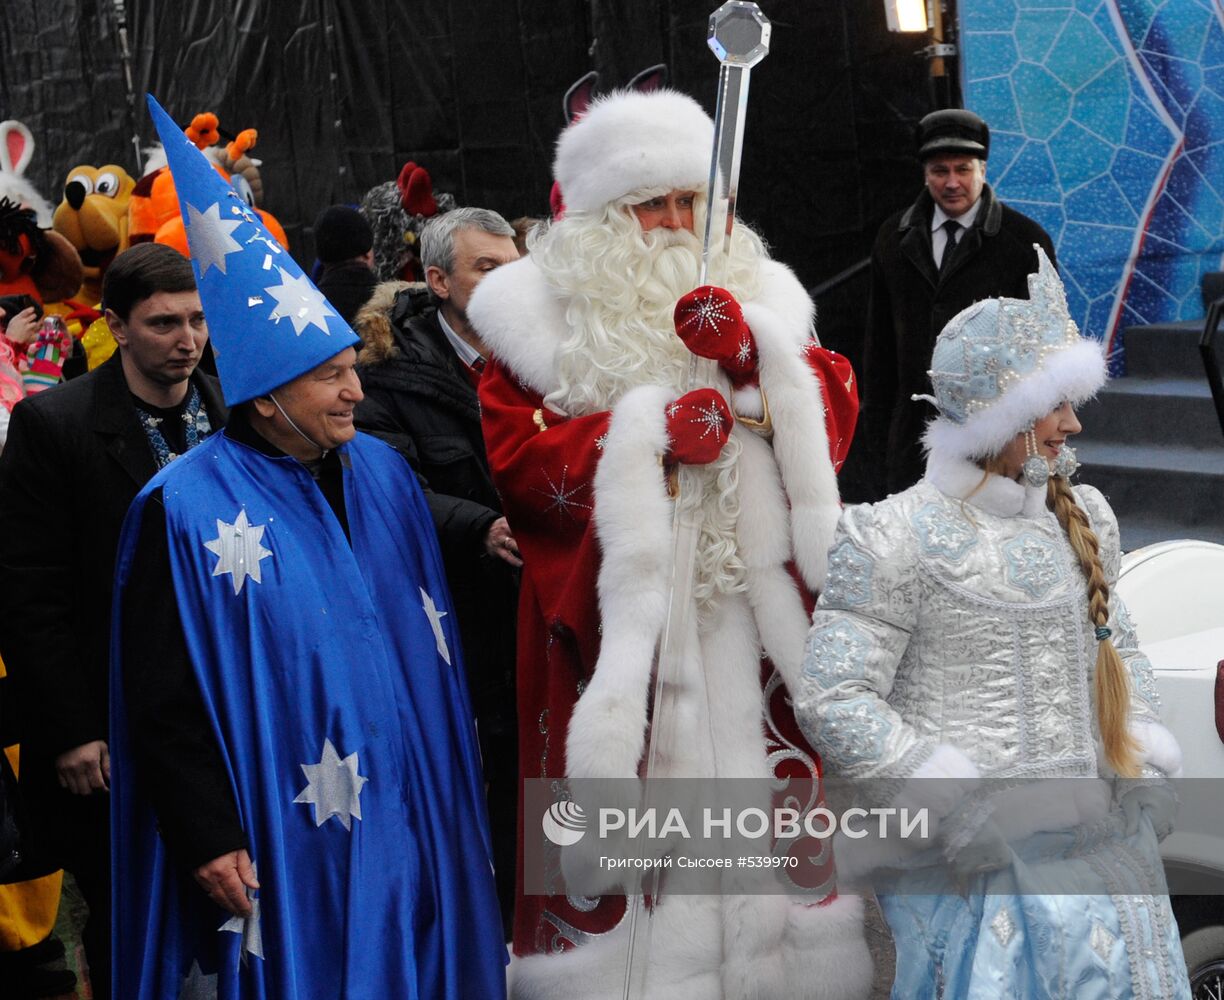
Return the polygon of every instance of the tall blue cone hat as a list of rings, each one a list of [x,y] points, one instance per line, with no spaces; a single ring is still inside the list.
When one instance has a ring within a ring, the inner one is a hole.
[[[267,394],[360,341],[355,333],[238,195],[150,94],[147,105],[163,144],[176,190],[225,400],[230,406]]]

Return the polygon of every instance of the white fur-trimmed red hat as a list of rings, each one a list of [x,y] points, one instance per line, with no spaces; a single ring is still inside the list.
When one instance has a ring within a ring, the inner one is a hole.
[[[678,91],[665,89],[649,93],[618,91],[596,101],[579,119],[563,131],[558,139],[554,170],[568,212],[595,211],[631,192],[647,188],[678,190],[704,189],[708,179],[713,138],[713,122],[697,102]]]

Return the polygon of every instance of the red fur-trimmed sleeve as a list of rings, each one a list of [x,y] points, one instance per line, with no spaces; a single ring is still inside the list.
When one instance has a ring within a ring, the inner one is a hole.
[[[598,647],[598,613],[595,590],[600,556],[593,522],[594,498],[593,482],[610,416],[607,412],[569,419],[547,410],[538,394],[520,384],[512,373],[494,360],[485,371],[479,387],[483,429],[491,471],[512,530],[524,558],[524,568],[550,629],[560,625],[571,631],[581,645],[592,641],[595,647],[582,653],[588,670],[594,663]]]
[[[835,471],[840,470],[850,449],[859,413],[859,399],[857,378],[848,360],[843,356],[820,347],[812,340],[805,350],[806,361],[820,381],[826,409],[825,416],[831,456]]]

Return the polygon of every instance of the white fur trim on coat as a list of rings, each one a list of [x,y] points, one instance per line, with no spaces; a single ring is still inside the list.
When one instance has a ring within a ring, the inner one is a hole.
[[[841,512],[839,493],[828,445],[820,383],[802,356],[802,341],[795,343],[795,333],[805,329],[772,308],[756,302],[743,305],[744,317],[756,340],[760,362],[760,386],[769,406],[773,427],[773,450],[790,504],[790,520],[795,561],[807,585],[814,590],[822,589],[827,571],[827,557]]]
[[[974,762],[959,748],[950,744],[938,744],[927,759],[913,771],[898,798],[897,805],[914,813],[920,808],[927,809],[936,823],[951,813],[968,793],[977,787],[981,772]]]
[[[1163,724],[1154,721],[1138,719],[1131,722],[1129,726],[1130,733],[1140,746],[1140,763],[1157,768],[1170,778],[1180,778],[1183,773],[1183,754],[1176,738]]]
[[[506,362],[517,377],[543,397],[557,386],[556,363],[557,350],[567,331],[564,305],[549,286],[534,260],[528,256],[497,268],[481,280],[468,303],[467,312],[469,319],[494,358]]]
[[[980,466],[963,457],[943,452],[932,452],[927,459],[925,479],[947,496],[963,500],[971,505],[1002,517],[1012,517],[1023,512],[1027,516],[1036,516],[1046,509],[1047,490],[1045,486],[1029,487],[995,474],[987,474]]]
[[[643,386],[629,391],[613,409],[602,456],[595,474],[595,527],[604,553],[597,582],[603,629],[600,652],[590,683],[574,707],[567,739],[567,776],[573,778],[636,778],[644,744],[647,698],[654,651],[666,617],[671,553],[671,511],[659,458],[669,446],[664,409],[674,395],[663,387]]]
[[[567,212],[593,212],[631,192],[649,188],[692,190],[704,187],[708,181],[714,130],[712,120],[695,100],[677,91],[665,89],[649,93],[619,91],[596,101],[585,113],[559,135],[553,175],[559,184]]]
[[[803,997],[809,1000],[866,1000],[871,990],[872,962],[862,931],[863,903],[857,896],[842,896],[822,906],[803,905],[783,896],[677,896],[666,897],[651,917],[651,954],[638,967],[649,965],[650,981],[632,995],[648,1000],[772,1000]],[[512,962],[509,975],[511,1000],[618,1000],[623,995],[628,923],[627,918],[615,930],[566,953],[518,958]],[[742,928],[742,932],[720,940],[719,928]]]
[[[1036,421],[1052,412],[1065,400],[1077,405],[1094,396],[1107,379],[1101,344],[1094,340],[1083,339],[1072,346],[1050,355],[1039,370],[1017,381],[1003,392],[994,403],[969,415],[965,421],[959,424],[944,416],[937,417],[929,423],[924,436],[924,443],[930,455],[945,454],[966,458],[985,458],[998,454],[1011,439],[1029,429]]]

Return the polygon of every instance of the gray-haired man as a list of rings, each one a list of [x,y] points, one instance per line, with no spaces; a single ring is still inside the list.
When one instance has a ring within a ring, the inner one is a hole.
[[[465,315],[468,299],[482,278],[500,265],[518,259],[512,227],[496,212],[466,206],[432,218],[421,234],[420,254],[433,307],[418,313],[409,291],[402,291],[390,310],[390,323],[359,323],[364,343],[358,366],[365,397],[354,413],[358,428],[385,439],[407,458],[427,486],[463,642],[463,652],[489,790],[489,808],[498,890],[507,930],[514,893],[517,746],[514,701],[515,624],[520,556],[489,473],[476,392],[487,351]]]

